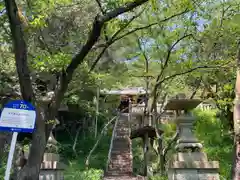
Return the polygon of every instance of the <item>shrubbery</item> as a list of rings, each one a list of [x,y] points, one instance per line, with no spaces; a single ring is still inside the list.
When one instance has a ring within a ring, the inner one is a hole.
[[[219,161],[220,165],[220,174],[222,179],[230,180],[230,176],[232,161],[233,141],[233,137],[231,137],[231,133],[229,132],[227,127],[225,127],[226,124],[224,119],[220,119],[216,118],[216,112],[214,111],[196,111],[195,113],[197,118],[196,125],[196,134],[201,142],[204,146],[204,151],[207,153],[209,160],[214,160]]]

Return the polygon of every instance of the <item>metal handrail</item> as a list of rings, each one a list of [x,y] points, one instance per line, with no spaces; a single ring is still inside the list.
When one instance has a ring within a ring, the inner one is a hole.
[[[115,117],[118,119],[116,119],[113,131],[111,139],[110,148],[109,147],[108,158],[107,163],[106,170],[108,170],[108,166],[110,162],[112,149],[114,137],[115,137],[116,128],[118,123],[119,118],[119,114]]]

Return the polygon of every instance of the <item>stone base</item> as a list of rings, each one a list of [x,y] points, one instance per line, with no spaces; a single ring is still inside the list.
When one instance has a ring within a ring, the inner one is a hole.
[[[185,162],[194,161],[208,161],[208,159],[205,153],[201,152],[187,152],[185,153],[181,152],[179,153],[178,153],[174,155],[173,154],[172,162],[177,161],[187,161]]]
[[[39,180],[64,180],[64,176],[63,171],[59,170],[54,170],[48,169],[50,170],[41,170],[39,176]]]
[[[219,165],[218,161],[208,161],[206,154],[202,152],[190,152],[188,153],[177,153],[169,164],[168,167],[168,180],[220,180],[219,173],[218,174]]]
[[[51,153],[44,153],[43,161],[60,161],[60,158],[59,154]]]
[[[56,161],[43,161],[41,165],[41,170],[50,170],[48,169],[57,170],[64,170],[65,169],[65,165],[63,163]]]
[[[56,161],[46,161],[46,159],[59,159],[59,156],[55,154],[50,153],[46,153],[44,156],[45,161],[42,162],[41,166],[41,170],[39,176],[39,180],[64,180],[64,173],[65,165],[63,163]]]
[[[103,180],[147,180],[147,178],[142,176],[135,176],[137,177],[133,176],[117,176],[119,177],[113,176],[106,176],[108,177],[104,177]]]
[[[201,169],[209,170],[213,170],[218,171],[219,167],[219,165],[218,161],[210,161],[206,162],[200,161],[187,162],[181,161],[176,161],[171,164],[169,169],[190,169],[203,170]]]
[[[174,170],[172,169],[168,171],[168,180],[220,180],[220,179],[219,175],[217,171],[210,171],[203,169],[176,169]]]

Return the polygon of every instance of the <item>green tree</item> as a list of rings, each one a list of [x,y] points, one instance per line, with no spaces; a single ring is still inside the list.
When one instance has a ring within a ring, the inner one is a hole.
[[[32,84],[30,72],[27,59],[27,47],[22,28],[24,28],[23,25],[28,22],[21,21],[20,10],[15,1],[13,0],[10,1],[6,0],[5,4],[9,21],[9,25],[11,30],[17,71],[20,85],[21,94],[23,99],[27,101],[32,102],[36,107],[37,111],[36,130],[33,134],[33,138],[28,161],[26,165],[20,172],[17,179],[38,179],[39,170],[48,137],[52,127],[52,124],[46,124],[47,121],[54,119],[58,109],[64,97],[64,95],[68,88],[69,84],[73,78],[73,75],[78,66],[84,62],[85,58],[98,40],[101,35],[102,29],[107,22],[115,18],[122,13],[130,11],[134,8],[148,1],[146,0],[141,0],[130,2],[125,4],[120,7],[114,8],[110,11],[109,11],[104,15],[98,15],[94,18],[91,30],[90,29],[89,35],[86,41],[82,46],[80,51],[73,57],[66,67],[62,67],[60,73],[59,71],[60,76],[57,87],[54,92],[54,96],[44,103],[40,103],[40,100],[36,96]],[[39,15],[36,21],[41,24],[41,20],[42,16]],[[44,1],[36,1],[41,3],[40,5],[45,5]],[[52,1],[54,9],[55,4]],[[40,104],[46,104],[44,106]],[[39,5],[37,3],[36,7]]]

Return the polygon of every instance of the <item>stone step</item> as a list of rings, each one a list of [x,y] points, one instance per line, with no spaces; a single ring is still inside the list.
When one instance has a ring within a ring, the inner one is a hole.
[[[129,129],[127,128],[125,129],[116,129],[116,132],[129,133]]]
[[[132,158],[132,154],[128,154],[130,153],[126,154],[120,154],[122,155],[118,154],[120,153],[114,152],[112,153],[111,154],[111,160],[131,160]]]
[[[113,162],[109,163],[109,167],[124,167],[128,168],[128,166],[132,166],[132,162],[131,164],[128,159],[128,161],[123,161],[120,160],[116,161],[111,161]]]
[[[116,156],[118,155],[114,156],[111,157],[111,161],[116,161],[120,160],[127,161],[125,160],[130,160],[133,158],[130,156]]]
[[[128,137],[124,138],[120,137],[116,137],[113,139],[113,143],[121,144],[126,145],[130,145],[131,143],[131,139]]]
[[[117,126],[116,131],[122,131],[129,132],[130,130],[130,128],[128,127],[120,126],[122,127],[118,127]]]
[[[125,165],[131,166],[132,163],[128,161],[131,161],[129,160],[111,160],[111,163],[110,161],[109,166],[113,167],[117,167],[118,165],[118,167],[127,166]]]
[[[132,173],[132,168],[131,167],[127,168],[121,167],[108,167],[108,172],[111,173],[116,173],[114,174],[119,173],[122,175],[129,175],[127,174]]]
[[[129,133],[117,132],[116,131],[114,138],[128,138],[130,136]]]
[[[112,171],[123,172],[132,172],[132,165],[130,164],[125,164],[127,165],[123,164],[119,165],[120,164],[109,164],[108,169],[108,171]]]
[[[124,153],[130,153],[129,148],[128,146],[124,146],[116,145],[116,146],[112,148],[112,152],[111,153],[115,155],[117,154],[120,155]]]
[[[132,172],[132,165],[130,164],[124,164],[123,162],[122,166],[119,166],[119,164],[109,164],[108,169],[110,171],[125,172]]]
[[[119,120],[118,122],[118,125],[122,125],[117,127],[129,127],[130,123],[127,121],[123,120]]]
[[[115,157],[111,158],[110,162],[112,163],[110,164],[115,164],[119,163],[124,164],[122,163],[127,164],[131,164],[131,158],[123,158],[125,159],[121,158],[123,159],[119,158],[113,158]]]
[[[133,177],[132,176],[132,154],[131,150],[132,146],[131,139],[129,138],[130,134],[130,128],[128,120],[128,117],[124,114],[122,115],[121,115],[116,128],[115,135],[113,141],[110,157],[110,161],[108,165],[108,169],[106,173],[105,174],[106,177],[115,179],[119,176],[121,180],[127,180],[130,179],[126,177],[128,177],[135,178]]]
[[[132,158],[132,154],[133,153],[129,152],[129,150],[126,151],[117,149],[117,150],[112,149],[111,154],[111,156],[116,157],[117,156],[123,158]]]
[[[118,170],[110,170],[104,173],[106,174],[104,175],[105,177],[109,176],[113,176],[111,177],[116,176],[114,177],[119,176],[132,176],[132,171],[127,171],[129,172],[125,171],[122,172]]]
[[[120,130],[119,131],[123,130],[121,131],[129,131],[130,129],[128,126],[119,125],[117,125],[121,127],[117,127],[116,130],[116,131]]]
[[[117,152],[121,153],[125,153],[130,152],[129,149],[130,147],[126,145],[117,144],[116,143],[114,147],[113,145],[112,152],[114,151],[116,155]]]
[[[115,138],[129,138],[129,135],[123,135],[115,134]]]
[[[126,153],[131,151],[128,149],[130,149],[130,145],[126,145],[118,144],[117,143],[113,145],[112,150],[113,151],[121,153],[124,152]]]
[[[108,176],[103,178],[105,179],[103,180],[145,180],[145,178],[141,176],[136,177],[132,176]]]
[[[129,134],[129,130],[130,132],[129,128],[123,128],[125,129],[122,128],[120,129],[116,129],[116,132],[120,132]]]

